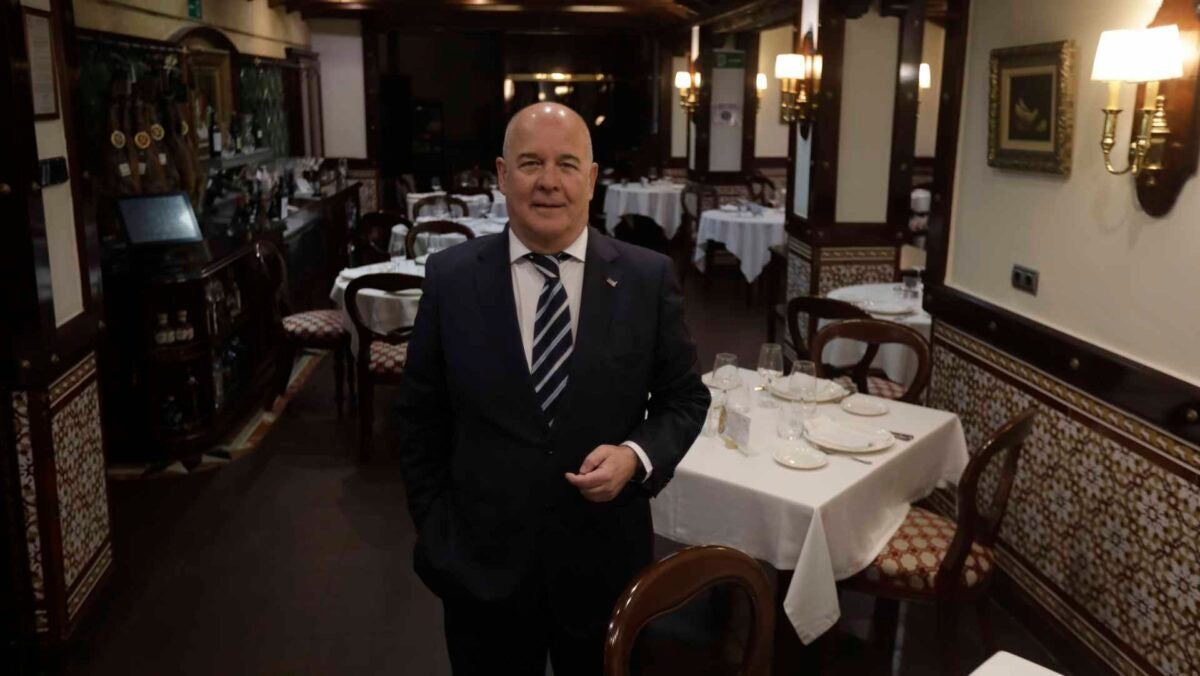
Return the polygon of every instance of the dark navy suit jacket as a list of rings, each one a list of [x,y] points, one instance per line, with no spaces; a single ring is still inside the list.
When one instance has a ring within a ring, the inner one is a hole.
[[[683,320],[683,298],[668,257],[615,240],[593,229],[589,233],[579,320],[568,385],[560,397],[553,428],[547,425],[537,404],[519,332],[509,258],[508,233],[480,237],[430,256],[401,391],[402,446],[400,452],[410,512],[419,530],[414,563],[423,580],[438,596],[488,602],[508,600],[534,576],[551,590],[561,587],[577,598],[581,584],[594,591],[597,603],[610,603],[639,568],[651,562],[653,539],[648,500],[666,484],[701,428],[709,402],[709,391],[700,381],[695,348]],[[605,503],[588,502],[563,476],[578,470],[587,454],[600,444],[620,444],[628,439],[642,446],[654,468],[645,484],[630,483],[616,499]]]

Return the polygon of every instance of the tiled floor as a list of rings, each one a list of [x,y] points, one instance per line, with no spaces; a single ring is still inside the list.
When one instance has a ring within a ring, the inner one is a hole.
[[[339,420],[333,415],[331,366],[327,359],[258,451],[216,472],[176,479],[111,484],[118,577],[54,671],[71,675],[146,674],[396,674],[433,675],[449,673],[441,630],[441,606],[412,573],[410,559],[413,531],[406,512],[386,389],[379,402],[376,456],[365,465],[354,461],[355,417]],[[731,278],[718,280],[707,295],[693,277],[688,286],[688,316],[704,365],[719,351],[733,351],[752,367],[763,332],[762,307],[746,308],[744,289]],[[878,673],[879,658],[862,640],[872,611],[869,599],[846,595],[841,637],[824,662],[824,673]],[[914,608],[906,614],[897,660],[901,674],[936,673],[934,619],[928,608]],[[993,609],[1001,647],[1053,667],[1054,663],[1033,638],[998,609]],[[972,626],[964,634],[966,665],[975,666],[983,657]]]

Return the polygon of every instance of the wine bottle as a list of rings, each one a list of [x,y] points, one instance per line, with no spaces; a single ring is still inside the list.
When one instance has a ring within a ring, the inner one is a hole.
[[[220,126],[217,120],[217,117],[210,108],[210,123],[209,127],[210,147],[210,153],[212,157],[220,157],[222,153],[222,136]]]
[[[241,130],[241,122],[238,114],[234,111],[231,116],[230,129],[230,145],[234,153],[241,154],[243,147],[243,142]]]

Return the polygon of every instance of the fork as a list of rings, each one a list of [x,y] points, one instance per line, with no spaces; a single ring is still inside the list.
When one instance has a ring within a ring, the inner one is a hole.
[[[848,453],[826,449],[822,449],[825,453],[839,456],[867,465],[873,465],[873,462]]]

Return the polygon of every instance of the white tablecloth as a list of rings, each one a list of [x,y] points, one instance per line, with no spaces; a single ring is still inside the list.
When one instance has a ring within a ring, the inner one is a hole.
[[[677,468],[673,480],[651,503],[655,532],[667,538],[688,545],[718,544],[734,547],[781,570],[795,571],[784,601],[784,611],[803,642],[810,643],[835,624],[840,614],[836,582],[860,572],[875,558],[907,515],[910,503],[928,495],[941,480],[957,481],[969,458],[961,423],[955,414],[897,402],[888,402],[889,414],[874,418],[853,417],[834,404],[820,404],[816,414],[915,435],[912,442],[897,441],[892,448],[865,456],[874,463],[866,466],[845,457],[830,455],[826,467],[809,471],[787,469],[773,461],[779,408],[768,409],[752,404],[751,457],[730,449],[717,437],[699,437]],[[762,382],[754,372],[742,369],[743,388]],[[752,403],[757,393],[747,392]]]
[[[704,259],[704,244],[707,240],[720,242],[741,261],[740,268],[747,281],[752,282],[759,276],[770,259],[769,247],[786,241],[784,211],[777,209],[764,209],[762,215],[754,215],[750,211],[706,210],[701,214],[694,260],[699,268],[703,271]]]
[[[433,220],[448,220],[465,225],[473,231],[477,237],[482,235],[499,233],[503,231],[507,220],[493,217],[481,218],[468,217],[464,218],[440,219],[433,217],[424,217],[417,220],[418,223]],[[419,255],[433,251],[438,251],[466,240],[464,236],[456,233],[444,234],[437,234],[428,233],[418,235],[416,248]],[[392,228],[389,244],[389,253],[393,256],[405,256],[405,240],[408,230],[407,225],[399,224]]]
[[[1007,652],[1001,651],[995,654],[974,671],[970,676],[1060,676],[1059,673]]]
[[[837,289],[827,294],[829,298],[858,304],[865,301],[900,303],[912,308],[913,312],[905,315],[875,315],[878,319],[894,321],[914,329],[928,341],[931,334],[931,316],[923,310],[921,297],[913,298],[904,298],[896,292],[897,283],[855,285]],[[917,355],[909,348],[896,344],[883,344],[872,365],[883,369],[891,380],[904,384],[910,383],[917,370]],[[827,345],[823,359],[827,362],[838,366],[855,364],[862,358],[866,348],[864,344],[856,341],[837,340]],[[821,322],[821,326],[829,322]]]
[[[493,202],[489,202],[486,195],[455,195],[455,197],[464,201],[468,207],[470,217],[485,217],[492,216],[502,218],[507,218],[506,202],[503,194],[496,189],[492,189]],[[416,202],[428,197],[443,196],[447,195],[446,191],[432,191],[423,193],[408,193],[407,198],[407,212],[410,219],[415,219],[414,209]]]
[[[608,186],[605,194],[604,207],[606,230],[611,235],[622,215],[629,213],[641,214],[652,218],[662,227],[667,238],[672,239],[680,226],[682,213],[681,194],[685,186],[667,181],[658,181],[643,185],[639,183],[614,183]]]
[[[407,290],[394,293],[371,289],[365,289],[358,294],[357,301],[359,312],[366,324],[374,330],[385,333],[414,323],[421,295],[421,290]],[[330,297],[342,312],[343,323],[351,331],[353,352],[357,355],[357,339],[352,322],[345,310],[345,290],[353,279],[366,274],[385,272],[394,272],[424,277],[424,265],[409,260],[394,259],[389,262],[382,262],[343,270],[337,277],[331,290]]]

